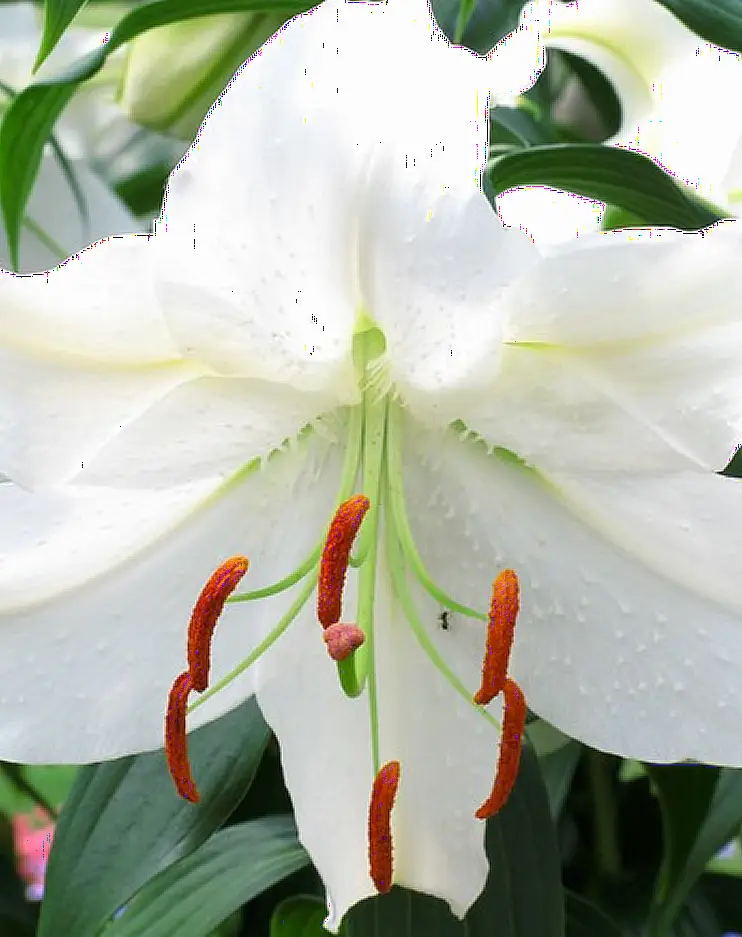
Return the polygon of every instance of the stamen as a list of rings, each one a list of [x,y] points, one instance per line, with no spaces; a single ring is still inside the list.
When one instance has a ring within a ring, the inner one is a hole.
[[[186,710],[189,693],[193,687],[190,672],[183,672],[175,679],[169,694],[165,723],[165,753],[169,772],[180,796],[193,803],[199,802],[200,797],[191,774],[187,751]]]
[[[355,624],[335,623],[324,630],[324,637],[330,657],[337,662],[344,660],[365,642],[365,636],[364,631]]]
[[[342,594],[352,545],[362,521],[370,505],[369,499],[364,495],[357,495],[340,505],[330,525],[322,555],[318,580],[317,616],[324,629],[340,621],[342,607]]]
[[[228,598],[246,572],[249,564],[245,556],[234,556],[222,563],[210,577],[200,594],[192,613],[188,631],[188,666],[193,689],[201,693],[208,687],[211,643],[214,630],[218,619]]]
[[[519,585],[516,573],[511,569],[506,569],[499,574],[494,582],[490,608],[485,653],[483,662],[481,687],[474,696],[474,702],[480,705],[485,705],[492,701],[504,688],[507,676],[508,663],[513,642],[515,625],[519,607]]]
[[[475,813],[476,818],[486,819],[497,813],[506,802],[512,790],[517,776],[526,719],[526,701],[521,689],[512,679],[508,678],[505,683],[504,690],[502,736],[495,780],[491,794]]]
[[[392,888],[392,844],[390,820],[400,776],[400,762],[392,761],[382,766],[373,783],[369,812],[369,857],[370,877],[379,893],[386,893]]]

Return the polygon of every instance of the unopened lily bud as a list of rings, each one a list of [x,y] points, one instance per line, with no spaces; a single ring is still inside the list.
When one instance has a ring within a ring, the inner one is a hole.
[[[285,21],[285,14],[247,12],[199,17],[148,31],[132,42],[119,93],[119,103],[130,119],[146,127],[188,140],[194,138],[205,116],[236,71]]]

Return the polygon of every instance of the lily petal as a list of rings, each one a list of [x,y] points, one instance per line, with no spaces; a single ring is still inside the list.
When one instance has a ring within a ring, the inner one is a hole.
[[[103,445],[82,468],[74,480],[83,484],[163,488],[217,475],[225,479],[249,459],[264,457],[289,441],[333,404],[326,394],[301,392],[287,385],[248,379],[203,376],[181,383],[165,393]]]
[[[364,292],[368,233],[364,214],[371,205],[371,240],[385,236],[397,221],[382,225],[373,203],[386,185],[389,166],[395,173],[390,205],[404,186],[422,186],[412,210],[424,212],[414,225],[422,225],[430,203],[455,174],[474,189],[485,157],[489,85],[525,86],[514,80],[512,55],[486,60],[450,46],[431,20],[427,5],[417,0],[409,5],[324,4],[310,14],[295,18],[254,57],[217,103],[204,123],[199,139],[170,180],[156,247],[162,256],[163,302],[171,327],[186,355],[195,346],[216,371],[256,377],[275,376],[305,391],[334,386],[339,404],[358,400],[349,353],[355,320],[361,311],[376,313]],[[523,34],[518,40],[532,43],[533,61],[519,60],[531,83],[539,65],[537,38]],[[232,237],[235,212],[240,216],[240,238]],[[450,125],[450,133],[441,141],[439,128]],[[398,238],[384,249],[396,250]],[[224,179],[235,180],[226,190]]]
[[[146,267],[151,256],[146,238],[131,237],[102,243],[71,259],[58,270],[30,277],[0,274],[0,383],[3,405],[0,415],[0,470],[20,484],[30,487],[69,479],[115,433],[161,395],[199,372],[191,363],[180,361],[159,315]]]
[[[245,589],[261,588],[289,573],[306,558],[327,523],[339,476],[339,448],[314,436],[299,443],[294,452],[272,457],[264,468],[248,469],[225,484],[217,478],[163,491],[125,491],[70,485],[30,494],[10,484],[0,484],[3,525],[0,639],[2,654],[0,705],[6,715],[0,726],[0,750],[5,758],[19,762],[96,761],[161,746],[164,711],[169,685],[185,664],[187,627],[193,604],[213,569],[229,555],[242,552],[252,559]],[[289,601],[286,594],[246,605],[229,603],[216,630],[212,658],[212,681],[217,681],[243,659],[277,622]],[[250,670],[195,712],[190,727],[209,721],[238,704],[253,691],[253,676]]]
[[[460,918],[482,890],[488,868],[483,842],[484,826],[473,814],[490,790],[496,764],[499,733],[476,709],[453,691],[421,650],[391,592],[388,569],[382,561],[377,576],[374,647],[378,700],[379,762],[400,760],[401,778],[392,818],[393,882],[443,898]],[[335,933],[347,909],[375,892],[368,870],[368,809],[374,773],[370,744],[371,722],[367,692],[355,700],[344,696],[313,610],[308,610],[259,665],[257,694],[260,707],[280,741],[283,770],[292,798],[299,834],[327,888],[329,913],[324,925]],[[432,601],[415,596],[431,639],[445,655],[448,649],[435,633],[436,615]],[[458,675],[474,688],[479,683],[478,669],[466,661],[466,672]],[[356,582],[351,576],[346,587],[345,607],[355,608]],[[499,717],[499,703],[490,708]]]
[[[0,312],[0,388],[6,404],[0,412],[0,469],[16,482],[30,488],[78,477],[81,484],[102,484],[114,487],[162,487],[220,475],[225,478],[250,458],[267,455],[334,403],[332,397],[298,392],[281,383],[268,388],[259,381],[212,378],[207,367],[180,357],[161,315],[151,275],[152,243],[145,237],[115,239],[96,245],[49,274],[30,277],[4,276],[0,282],[3,303]]]
[[[349,127],[338,125],[342,114],[352,126],[362,108],[354,97],[359,89],[357,80],[343,82],[342,76],[351,58],[354,77],[363,72],[355,58],[361,44],[346,39],[352,15],[339,17],[335,5],[327,4],[292,22],[250,60],[207,117],[196,143],[171,177],[156,242],[161,264],[163,307],[185,355],[193,347],[220,373],[280,379],[304,390],[337,386],[338,402],[355,402],[357,395],[350,353],[357,303],[353,274],[355,245],[354,214],[365,153],[355,148]],[[384,14],[360,17],[372,31]],[[240,238],[233,237],[235,212],[240,218]],[[338,103],[338,94],[348,95],[346,114]]]
[[[666,762],[690,759],[730,766],[742,762],[736,715],[742,702],[737,676],[742,660],[742,587],[731,563],[742,547],[742,486],[735,480],[695,472],[625,476],[622,472],[543,476],[509,457],[488,454],[483,446],[409,434],[408,494],[417,536],[432,574],[455,595],[473,604],[484,594],[493,567],[514,567],[521,580],[521,605],[511,663],[512,675],[523,688],[530,707],[564,732],[599,749],[649,761]],[[466,540],[468,547],[453,555],[447,545],[451,536]],[[411,484],[413,459],[422,455],[428,464],[418,468]],[[435,491],[435,501],[425,500],[425,491]]]
[[[378,633],[375,645],[379,690],[379,723],[381,727],[381,762],[397,757],[401,762],[402,776],[393,816],[395,855],[395,882],[446,900],[455,916],[462,918],[484,888],[489,866],[484,848],[484,824],[474,813],[490,792],[496,768],[500,733],[468,699],[464,699],[449,685],[420,647],[398,604],[390,598],[378,608]],[[469,628],[468,640],[478,648],[479,656],[459,653],[459,631],[443,631],[438,624],[439,607],[419,587],[411,591],[429,639],[472,695],[479,687],[485,628],[479,621]],[[496,720],[501,719],[501,702],[498,697],[487,709]]]
[[[529,462],[547,470],[635,468],[657,470],[680,467],[722,470],[734,453],[742,435],[740,355],[742,348],[742,324],[737,303],[741,286],[738,259],[742,238],[732,221],[701,234],[670,232],[614,232],[583,238],[577,246],[559,248],[526,277],[513,284],[501,300],[507,346],[486,395],[476,402],[462,400],[459,417],[492,445],[510,449]]]
[[[519,231],[504,227],[477,186],[460,171],[457,184],[435,194],[414,183],[418,174],[386,163],[377,165],[369,185],[369,206],[361,239],[361,280],[367,307],[386,335],[390,379],[396,384],[409,407],[422,421],[447,423],[457,417],[464,398],[474,407],[498,366],[505,321],[498,313],[497,297],[509,280],[521,274],[526,279],[540,257],[532,242]]]
[[[497,196],[496,202],[498,214],[503,223],[527,233],[539,247],[551,246],[599,230],[605,203],[547,186],[523,186],[507,190]]]
[[[329,913],[324,925],[335,934],[348,907],[376,893],[368,872],[368,807],[373,777],[368,698],[366,693],[353,700],[347,698],[340,687],[336,666],[328,655],[314,607],[309,606],[256,667],[257,695],[260,709],[279,740],[284,778],[292,799],[299,835],[326,887]],[[347,588],[346,603],[351,608],[355,590]]]

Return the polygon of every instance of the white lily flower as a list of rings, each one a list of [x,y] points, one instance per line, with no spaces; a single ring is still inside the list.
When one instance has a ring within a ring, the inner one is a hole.
[[[546,0],[528,6],[542,25],[545,46],[578,55],[596,66],[614,86],[622,108],[621,127],[607,143],[641,152],[655,159],[679,180],[697,188],[702,195],[735,213],[742,202],[742,123],[733,111],[725,112],[725,101],[735,101],[742,92],[742,63],[739,55],[702,40],[655,0],[578,0],[568,4]],[[593,229],[600,221],[600,204],[543,188],[532,187],[508,192],[498,202],[498,212],[508,224],[519,224],[541,243],[558,242]]]
[[[146,230],[147,225],[136,220],[124,204],[94,172],[89,162],[80,151],[65,154],[73,157],[65,168],[57,154],[47,148],[43,156],[38,177],[30,199],[22,230],[19,252],[19,269],[23,272],[45,270],[57,264],[76,251],[105,236]],[[0,121],[11,91],[20,91],[32,80],[31,71],[40,34],[37,12],[32,4],[0,5]],[[10,258],[4,226],[0,222],[0,266],[9,267]]]
[[[20,761],[94,761],[160,746],[165,695],[185,660],[185,630],[196,594],[215,566],[232,553],[250,557],[244,593],[228,604],[213,636],[213,685],[188,720],[191,728],[217,717],[254,692],[277,737],[301,838],[327,886],[331,930],[354,903],[375,892],[367,862],[369,795],[384,765],[398,760],[402,771],[391,819],[394,882],[443,897],[460,917],[481,892],[487,872],[482,825],[473,814],[491,789],[501,703],[476,707],[491,582],[504,566],[518,571],[523,587],[510,669],[534,709],[566,733],[606,750],[661,761],[689,758],[742,765],[740,663],[742,488],[713,473],[725,465],[740,438],[739,234],[732,223],[697,236],[666,232],[598,236],[545,260],[527,237],[502,225],[481,193],[488,87],[513,94],[530,81],[539,61],[534,37],[512,37],[488,62],[447,46],[422,8],[327,4],[294,20],[248,64],[214,108],[192,150],[170,180],[164,219],[153,238],[133,237],[104,242],[45,276],[0,278],[0,468],[15,484],[0,485],[0,757]],[[327,655],[313,602],[319,552],[337,504],[360,491],[371,501],[346,586],[344,609],[365,631],[366,643],[338,668]]]

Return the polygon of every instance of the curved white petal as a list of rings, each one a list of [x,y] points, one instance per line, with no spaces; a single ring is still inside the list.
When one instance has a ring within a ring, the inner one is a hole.
[[[647,0],[581,0],[576,4],[537,3],[537,17],[542,23],[546,46],[581,56],[602,71],[616,89],[622,108],[621,130],[610,142],[643,152],[659,160],[667,170],[721,204],[728,201],[724,179],[740,129],[736,120],[719,120],[717,103],[742,91],[742,61],[738,54],[702,41],[660,4]]]
[[[194,145],[170,179],[156,241],[162,264],[162,298],[172,329],[187,355],[193,347],[220,371],[247,376],[277,378],[311,390],[334,384],[346,400],[357,396],[350,355],[357,300],[353,278],[354,237],[353,216],[364,153],[356,152],[352,138],[345,147],[344,121],[353,125],[354,114],[343,110],[340,91],[350,99],[356,89],[342,71],[358,51],[347,42],[346,18],[336,22],[337,10],[329,4],[294,20],[245,65],[209,114]]]
[[[329,658],[312,599],[309,605],[286,634],[256,667],[257,697],[262,712],[279,740],[284,778],[292,800],[300,840],[308,852],[326,887],[328,906],[326,926],[335,934],[344,914],[353,905],[376,892],[368,872],[368,812],[373,773],[370,738],[368,696],[366,692],[356,699],[346,698],[339,684],[336,664]],[[353,595],[350,587],[345,598],[347,604]]]
[[[102,444],[161,395],[199,372],[192,364],[179,360],[156,303],[148,267],[151,256],[147,239],[134,236],[100,243],[67,261],[57,270],[29,277],[0,273],[0,427],[0,471],[27,487],[72,477]]]
[[[501,299],[506,344],[500,368],[479,401],[462,400],[459,417],[491,444],[513,450],[522,458],[545,469],[614,468],[662,469],[684,466],[723,469],[742,437],[742,378],[738,364],[742,346],[742,321],[738,312],[740,235],[733,222],[699,235],[670,232],[613,232],[586,238],[571,249],[558,249],[509,289]]]
[[[698,45],[698,38],[663,6],[651,0],[579,0],[567,4],[550,0],[539,0],[532,7],[532,14],[541,26],[544,43],[549,47],[561,48],[563,40],[579,40],[603,50],[631,67],[641,77],[644,84],[650,87],[660,67]]]
[[[407,494],[419,546],[432,573],[455,597],[486,609],[492,579],[501,568],[514,567],[521,581],[521,604],[511,665],[514,678],[522,685],[530,707],[567,734],[603,750],[655,762],[689,759],[729,765],[742,765],[742,748],[737,730],[742,704],[737,675],[742,659],[742,590],[734,568],[742,543],[742,489],[738,481],[699,473],[626,475],[622,472],[544,477],[509,458],[487,455],[483,447],[408,431]]]
[[[327,395],[299,391],[285,384],[275,384],[249,379],[200,376],[171,387],[113,436],[84,465],[75,479],[82,484],[163,488],[213,476],[227,477],[249,459],[262,458],[288,441],[292,442],[303,428],[317,420],[332,404]]]
[[[350,352],[354,323],[362,308],[372,313],[362,272],[372,240],[390,230],[363,216],[387,185],[417,213],[439,199],[443,185],[476,191],[485,157],[487,92],[502,77],[512,81],[512,59],[505,55],[500,69],[497,50],[489,61],[450,46],[433,25],[426,5],[418,2],[409,10],[400,5],[326,4],[292,21],[246,64],[208,116],[195,145],[171,178],[157,240],[166,288],[161,292],[171,327],[185,353],[193,346],[219,371],[257,377],[276,377],[310,391],[333,385],[340,403],[357,399]],[[239,218],[239,236],[234,237],[235,215]]]
[[[598,230],[605,206],[602,202],[585,198],[575,194],[545,186],[526,186],[507,190],[499,195],[496,200],[498,214],[503,223],[527,233],[539,247],[546,247],[570,240]]]
[[[441,675],[421,649],[397,602],[378,608],[376,650],[382,762],[398,757],[401,763],[401,779],[393,819],[396,883],[445,899],[456,916],[462,919],[483,889],[489,868],[484,847],[484,824],[474,814],[491,792],[498,755],[499,733],[470,702],[480,683],[484,628],[478,621],[464,638],[460,629],[443,631],[438,623],[439,607],[419,588],[412,589],[418,611],[430,639],[471,695],[464,700]],[[474,643],[480,656],[461,654],[461,646]],[[493,717],[501,719],[499,698],[489,708]]]
[[[145,235],[109,238],[72,257],[55,270],[33,276],[0,275],[0,342],[33,350],[49,355],[67,354],[96,360],[103,365],[141,366],[177,360],[179,355],[158,305],[153,287],[151,239]]]
[[[633,122],[625,121],[615,142],[647,153],[659,159],[663,166],[678,179],[698,188],[707,197],[721,204],[726,203],[727,195],[723,184],[740,131],[740,122],[734,119],[719,120],[718,105],[728,97],[736,98],[742,91],[742,59],[739,55],[709,44],[701,44],[675,60],[656,76],[652,89],[653,100],[650,111]]]
[[[444,422],[457,418],[462,399],[474,404],[498,367],[504,323],[497,310],[497,297],[509,281],[519,275],[526,277],[538,259],[538,252],[522,232],[504,227],[480,190],[465,179],[435,194],[416,184],[417,173],[378,160],[369,182],[369,200],[360,237],[360,276],[366,308],[382,329],[387,342],[388,376],[421,419]]]
[[[401,765],[399,789],[391,818],[394,882],[447,900],[456,915],[463,916],[482,890],[488,868],[483,842],[484,826],[473,814],[490,792],[495,772],[499,734],[469,703],[457,696],[421,650],[391,592],[388,569],[382,559],[378,572],[375,602],[375,654],[380,764],[397,759]],[[299,834],[326,886],[329,912],[325,926],[336,931],[347,909],[375,892],[368,868],[368,810],[374,774],[368,691],[356,699],[347,698],[340,687],[335,664],[329,659],[313,605],[257,667],[258,702],[279,740],[285,779],[293,801]],[[431,637],[445,655],[450,637],[438,638],[436,609],[427,597],[417,603]],[[474,693],[478,686],[479,670],[467,661],[458,673]],[[355,608],[357,580],[351,572],[344,597],[346,617]]]
[[[336,492],[341,451],[314,436],[292,454],[270,459],[265,469],[245,473],[226,483],[213,479],[165,491],[124,491],[68,485],[31,495],[9,484],[0,484],[0,508],[4,519],[0,560],[0,701],[4,714],[0,730],[0,757],[17,762],[88,762],[159,747],[169,683],[186,667],[186,632],[192,606],[206,580],[219,563],[236,552],[248,555],[252,563],[239,591],[260,588],[290,573],[308,554],[324,531]],[[290,600],[285,594],[270,600],[228,605],[217,628],[213,648],[212,683],[231,670],[277,622]],[[253,674],[249,671],[193,714],[191,729],[237,705],[253,691]]]

